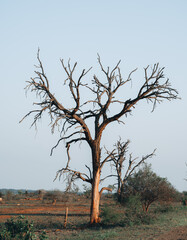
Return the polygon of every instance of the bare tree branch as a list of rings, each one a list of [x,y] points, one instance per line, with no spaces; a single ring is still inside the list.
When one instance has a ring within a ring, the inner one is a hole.
[[[92,184],[92,198],[90,223],[97,223],[99,220],[99,186],[101,174],[101,170],[105,164],[113,162],[118,176],[118,182],[123,183],[123,180],[133,173],[134,169],[139,165],[134,161],[137,159],[133,159],[131,154],[128,159],[129,161],[126,174],[122,176],[121,167],[126,159],[126,151],[128,143],[116,146],[117,150],[108,151],[106,156],[102,161],[101,154],[101,140],[103,132],[107,125],[113,122],[124,123],[123,116],[127,116],[134,108],[139,101],[146,100],[152,104],[152,110],[153,112],[157,104],[165,100],[178,99],[178,93],[176,89],[172,88],[169,80],[164,77],[164,68],[160,68],[158,63],[152,66],[152,70],[148,65],[144,70],[144,79],[139,90],[134,98],[126,99],[120,99],[118,95],[120,89],[132,81],[132,75],[138,69],[134,69],[127,77],[122,77],[120,66],[120,61],[110,70],[109,66],[105,69],[98,54],[98,64],[104,76],[104,81],[94,74],[91,82],[86,82],[85,77],[90,72],[91,68],[87,70],[83,69],[78,76],[76,72],[77,62],[72,65],[70,60],[65,64],[63,59],[60,60],[61,64],[66,76],[64,82],[65,87],[67,87],[73,100],[73,106],[69,105],[66,107],[64,98],[59,100],[52,92],[50,86],[50,82],[45,72],[40,56],[40,51],[38,48],[37,58],[38,64],[35,71],[35,76],[28,81],[25,90],[33,92],[40,100],[33,105],[35,109],[26,114],[20,122],[29,116],[33,116],[33,120],[31,126],[37,126],[37,123],[43,116],[45,112],[49,115],[51,132],[54,133],[56,127],[60,132],[60,137],[56,144],[51,150],[51,155],[54,149],[59,145],[62,139],[65,143],[67,154],[67,161],[66,166],[57,172],[57,177],[66,174],[69,188],[76,179],[81,179]],[[86,167],[89,171],[89,175],[73,170],[69,168],[70,162],[70,147],[72,143],[77,143],[82,141],[86,141],[91,150],[92,162],[92,168]],[[140,159],[140,163],[153,156],[154,152]],[[120,107],[120,111],[114,112],[112,111],[114,104]],[[90,91],[91,95],[87,94],[86,89]],[[81,93],[85,90],[84,97]],[[91,128],[94,124],[94,129]]]
[[[104,187],[100,190],[99,194],[101,198],[101,196],[103,191],[106,190],[112,192],[112,189],[108,187]]]
[[[55,181],[59,176],[59,180],[60,180],[62,175],[66,173],[71,176],[70,184],[76,180],[76,179],[80,179],[86,182],[91,183],[92,183],[92,179],[89,178],[88,175],[87,175],[84,173],[78,172],[80,171],[73,170],[67,167],[65,168],[63,168],[57,171],[56,176],[54,180]]]
[[[118,198],[121,199],[121,195],[123,192],[123,188],[127,180],[134,172],[137,167],[138,167],[148,159],[153,157],[155,154],[156,149],[150,154],[148,154],[145,156],[139,161],[136,160],[139,158],[132,158],[132,154],[129,154],[129,158],[127,158],[126,153],[127,155],[128,147],[130,142],[128,139],[125,143],[120,140],[122,139],[119,139],[115,145],[115,148],[110,155],[112,157],[107,161],[113,163],[113,167],[115,168],[117,175],[114,175],[112,174],[108,176],[101,180],[102,181],[109,177],[117,177],[118,183]],[[128,161],[125,172],[124,171],[124,164],[125,160],[126,162]],[[108,156],[109,155],[109,151],[107,151]]]

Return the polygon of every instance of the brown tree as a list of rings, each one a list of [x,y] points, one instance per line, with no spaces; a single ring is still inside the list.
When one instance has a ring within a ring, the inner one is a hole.
[[[103,159],[101,159],[101,146],[100,146],[102,134],[105,128],[110,124],[114,122],[122,122],[121,118],[125,115],[128,115],[137,103],[141,100],[146,100],[153,103],[153,111],[157,102],[160,102],[165,99],[167,100],[176,99],[178,94],[176,90],[171,87],[168,79],[165,79],[163,72],[164,68],[159,68],[159,64],[155,64],[151,70],[149,66],[144,69],[145,73],[145,78],[135,98],[124,100],[125,99],[120,100],[117,96],[119,89],[123,87],[131,81],[131,76],[136,69],[129,74],[126,79],[123,79],[119,68],[120,60],[117,64],[111,71],[109,67],[105,70],[101,62],[100,56],[98,54],[98,62],[101,70],[106,80],[103,81],[94,74],[91,86],[90,83],[83,82],[83,79],[90,70],[83,69],[79,77],[76,80],[74,74],[77,64],[76,62],[72,67],[69,60],[67,65],[67,67],[62,59],[61,62],[63,68],[68,78],[64,82],[68,87],[73,98],[74,106],[65,107],[63,100],[63,95],[60,100],[55,97],[50,88],[50,83],[43,67],[38,51],[37,57],[39,65],[37,67],[35,72],[36,76],[29,81],[27,87],[30,91],[34,92],[41,97],[41,101],[34,104],[39,107],[27,113],[23,119],[34,113],[34,119],[32,125],[35,125],[42,116],[44,112],[48,112],[51,122],[51,129],[53,133],[56,126],[62,126],[61,131],[64,135],[59,140],[52,150],[57,147],[62,140],[66,140],[66,146],[68,157],[67,163],[65,167],[58,171],[57,176],[66,173],[71,173],[71,180],[79,178],[86,182],[89,182],[92,186],[92,195],[90,221],[91,224],[99,222],[99,208],[100,196],[104,188],[99,191],[99,187],[101,171],[105,163],[110,156],[110,155]],[[89,168],[90,175],[73,170],[69,166],[70,159],[69,150],[72,143],[77,143],[81,141],[86,141],[91,150],[92,158],[92,165],[91,169]],[[90,100],[90,95],[87,93],[88,99],[84,101],[80,91],[82,87],[85,91],[89,91],[93,94],[94,98]],[[115,105],[120,105],[120,110],[112,115],[111,106]],[[94,125],[94,135],[91,134],[91,128],[89,124],[91,120]]]

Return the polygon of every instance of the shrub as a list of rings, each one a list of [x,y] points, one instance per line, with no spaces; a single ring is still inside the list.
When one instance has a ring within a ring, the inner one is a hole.
[[[141,209],[141,198],[139,194],[134,194],[136,195],[129,195],[129,197],[128,198],[124,200],[125,205],[129,211],[136,213],[140,211]]]
[[[11,240],[12,239],[11,236],[10,232],[9,232],[5,229],[3,229],[0,233],[0,240]]]
[[[116,212],[116,208],[107,206],[107,205],[102,209],[101,213],[102,223],[105,225],[114,225],[127,226],[131,226],[143,224],[150,224],[154,222],[155,220],[155,215],[153,214],[147,213],[142,210],[141,201],[141,199],[139,195],[132,195],[127,199],[126,200],[125,205],[125,209],[124,213],[120,213]]]
[[[102,223],[106,225],[116,224],[120,224],[122,217],[122,215],[121,214],[116,212],[116,209],[113,208],[106,205],[105,205],[101,212]]]
[[[155,213],[164,213],[171,212],[175,210],[175,208],[170,204],[162,203],[164,204],[160,204],[155,210]]]
[[[18,239],[23,240],[35,239],[34,229],[33,222],[28,222],[28,220],[24,220],[26,219],[22,216],[20,216],[16,219],[12,218],[7,220],[4,225],[4,228],[1,234],[0,235],[0,239],[4,239],[8,240],[14,238]]]
[[[26,240],[32,240],[36,239],[36,235],[34,233],[34,224],[32,221],[30,222],[23,216],[19,216],[19,217],[15,219],[15,218],[8,219],[5,223],[0,232],[0,240],[9,240],[13,239]],[[39,236],[39,238],[40,240],[47,239],[49,239],[48,238],[45,232],[42,232]]]
[[[42,240],[49,239],[45,231],[44,231],[39,235],[39,239]]]
[[[150,224],[154,222],[155,218],[155,216],[151,214],[145,213],[147,212],[142,211],[141,200],[141,196],[138,194],[134,195],[130,195],[126,201],[125,205],[126,207],[125,216],[123,220],[123,224],[126,225],[131,226],[143,224]]]
[[[53,200],[59,201],[63,201],[64,195],[61,191],[57,190],[53,190],[55,191],[50,191],[46,192],[43,198],[45,200],[50,200],[55,201]]]
[[[148,212],[150,205],[154,202],[159,200],[160,201],[171,201],[175,199],[176,199],[177,193],[177,192],[172,185],[168,182],[166,178],[162,178],[152,171],[150,165],[145,164],[143,168],[142,168],[132,176],[127,179],[124,189],[124,197],[128,198],[128,196],[133,195],[139,195],[141,200],[142,206],[144,210],[144,211]]]
[[[185,191],[184,190],[182,198],[182,202],[183,206],[187,206],[187,192]]]

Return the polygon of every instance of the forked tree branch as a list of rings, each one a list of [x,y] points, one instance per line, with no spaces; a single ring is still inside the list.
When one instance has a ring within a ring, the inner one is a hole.
[[[108,187],[104,187],[100,190],[99,194],[101,199],[102,192],[105,190],[112,192],[112,189]]]
[[[87,167],[89,171],[90,177],[85,174],[69,169],[70,157],[69,150],[72,143],[86,141],[92,150],[97,145],[100,150],[100,142],[102,134],[107,125],[113,122],[124,123],[122,117],[130,113],[137,103],[142,100],[146,100],[152,103],[153,107],[152,111],[154,111],[156,104],[166,100],[178,99],[178,93],[176,89],[172,88],[169,80],[164,78],[164,68],[160,68],[158,63],[154,65],[152,69],[148,66],[144,69],[144,80],[135,98],[131,99],[119,99],[118,93],[120,88],[132,81],[132,75],[138,69],[134,69],[126,78],[123,78],[120,69],[120,60],[110,71],[110,68],[105,69],[102,63],[100,56],[98,54],[98,63],[102,73],[104,74],[104,80],[99,79],[99,76],[93,75],[92,84],[85,82],[85,77],[90,72],[91,68],[87,70],[83,69],[77,78],[75,74],[77,66],[77,62],[72,65],[69,59],[66,67],[63,59],[59,60],[66,75],[64,83],[68,88],[73,100],[73,106],[66,107],[63,99],[59,100],[51,91],[50,86],[50,82],[45,72],[40,56],[40,50],[38,50],[37,56],[38,64],[35,71],[35,77],[31,78],[27,83],[26,90],[33,92],[40,97],[40,102],[33,104],[36,108],[25,115],[20,122],[31,115],[34,115],[31,127],[36,124],[42,118],[43,114],[47,112],[49,116],[52,134],[57,127],[61,129],[60,137],[56,144],[51,150],[51,155],[55,149],[63,139],[65,141],[68,159],[66,167],[61,169],[57,174],[70,172],[71,180],[78,178],[91,183],[94,170]],[[100,158],[98,165],[100,169],[108,162],[113,161],[118,175],[123,181],[120,166],[126,160],[122,157],[125,153],[126,146],[122,146],[121,153],[113,151],[108,153],[107,157],[102,162]],[[138,165],[130,155],[129,162],[125,178],[129,176]],[[81,88],[91,91],[93,98],[86,92],[84,99],[81,95]],[[110,108],[115,104],[119,105],[120,109],[117,113],[113,113]],[[91,128],[89,125],[91,119],[94,124],[93,137]],[[142,162],[154,155],[154,151],[152,154],[148,155],[139,162]],[[80,129],[77,131],[77,126]]]
[[[74,180],[70,182],[72,182],[76,179],[80,179],[86,182],[91,183],[92,183],[92,179],[89,178],[87,174],[79,172],[80,171],[73,170],[69,168],[63,168],[59,170],[58,170],[56,174],[56,176],[54,180],[55,181],[59,176],[59,180],[63,174],[68,173],[70,174],[72,179]]]
[[[125,143],[121,141],[121,138],[120,138],[115,145],[115,149],[110,153],[110,152],[106,150],[109,157],[110,154],[111,158],[108,159],[107,162],[112,162],[113,164],[113,166],[116,172],[116,175],[113,174],[109,175],[102,179],[100,180],[102,181],[109,177],[117,177],[120,185],[118,188],[123,185],[126,181],[134,172],[136,168],[137,168],[148,159],[153,157],[155,155],[156,149],[150,154],[148,154],[145,156],[143,156],[141,160],[137,161],[138,158],[132,158],[132,154],[129,154],[129,157],[125,156],[127,155],[128,147],[130,142],[128,139]],[[124,167],[125,162],[128,162],[126,168],[125,173],[124,170],[125,165]]]

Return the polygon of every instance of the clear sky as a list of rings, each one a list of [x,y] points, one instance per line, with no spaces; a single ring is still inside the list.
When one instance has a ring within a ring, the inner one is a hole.
[[[145,155],[157,148],[156,156],[151,161],[154,170],[161,176],[166,177],[180,191],[187,190],[187,185],[184,179],[187,175],[187,168],[185,164],[187,160],[187,71],[187,0],[181,0],[130,0],[97,0],[93,1],[85,0],[56,0],[52,1],[46,0],[34,0],[30,1],[20,0],[0,0],[0,65],[1,107],[0,130],[0,188],[55,189],[64,189],[65,185],[62,180],[53,182],[56,171],[65,165],[67,157],[63,143],[50,158],[50,150],[55,144],[59,136],[58,132],[51,136],[49,125],[49,120],[46,115],[38,126],[38,132],[29,128],[32,120],[31,118],[19,125],[19,121],[27,112],[33,108],[32,102],[36,101],[34,95],[29,93],[26,98],[24,88],[27,80],[34,75],[34,66],[37,62],[36,57],[38,46],[41,50],[41,58],[54,90],[60,97],[68,102],[67,97],[63,91],[63,81],[65,76],[62,70],[59,59],[63,58],[67,61],[70,57],[72,62],[77,61],[79,72],[84,68],[94,66],[89,76],[91,82],[93,73],[98,73],[99,69],[97,62],[97,53],[100,54],[104,66],[114,66],[118,60],[122,59],[121,68],[122,72],[125,76],[133,69],[138,67],[138,71],[134,74],[132,86],[127,88],[130,95],[143,79],[143,67],[159,62],[161,66],[165,66],[165,74],[170,80],[173,87],[177,89],[182,99],[158,105],[155,111],[151,114],[151,106],[145,102],[137,105],[131,116],[125,119],[126,125],[113,125],[107,129],[101,142],[109,148],[113,146],[120,135],[124,141],[130,138],[131,142],[129,151],[133,153],[134,157]],[[83,171],[85,163],[90,164],[90,153],[88,147],[82,144],[71,152],[72,156],[72,166]],[[109,166],[104,173],[104,175],[111,171]],[[111,182],[107,181],[106,186]]]

